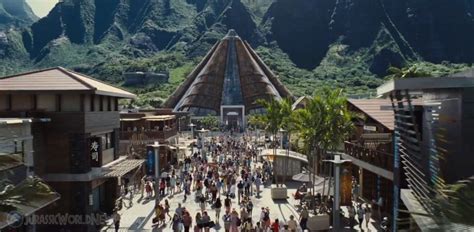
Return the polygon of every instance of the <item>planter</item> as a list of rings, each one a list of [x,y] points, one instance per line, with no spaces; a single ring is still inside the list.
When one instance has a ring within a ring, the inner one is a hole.
[[[326,214],[321,214],[323,215],[316,215],[309,218],[307,223],[307,227],[309,230],[310,231],[326,231],[330,229],[330,216]]]
[[[271,188],[271,196],[273,200],[285,200],[287,199],[288,191],[286,185],[283,184],[278,187],[276,185],[272,185]]]

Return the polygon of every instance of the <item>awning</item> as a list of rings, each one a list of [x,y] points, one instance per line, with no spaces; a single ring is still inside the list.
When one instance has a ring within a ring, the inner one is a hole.
[[[175,115],[154,115],[156,116],[150,116],[144,117],[142,118],[148,121],[165,121],[175,119]]]
[[[138,121],[142,119],[139,118],[121,118],[120,121]]]
[[[105,172],[104,177],[121,177],[133,170],[141,166],[145,161],[144,159],[127,159],[123,161],[113,165],[107,168],[108,169],[103,172]]]
[[[0,153],[0,171],[8,170],[9,169],[19,166],[23,164],[21,154],[6,154]]]
[[[16,186],[9,189],[0,199],[4,205],[5,202],[8,207],[7,212],[0,212],[0,229],[12,224],[16,223],[15,218],[20,219],[23,217],[28,216],[59,199],[60,195],[56,192],[39,177],[27,177],[26,179]]]

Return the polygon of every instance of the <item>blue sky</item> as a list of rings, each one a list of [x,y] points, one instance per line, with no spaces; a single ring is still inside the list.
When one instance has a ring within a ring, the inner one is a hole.
[[[54,6],[58,1],[59,0],[26,0],[27,2],[31,7],[33,11],[37,16],[42,17],[46,16],[49,12]]]

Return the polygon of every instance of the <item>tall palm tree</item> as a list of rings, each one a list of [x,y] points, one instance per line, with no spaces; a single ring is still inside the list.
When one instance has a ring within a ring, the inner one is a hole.
[[[286,131],[286,132],[288,136],[287,138],[288,142],[287,155],[289,158],[289,151],[291,147],[290,143],[291,141],[291,135],[295,130],[295,119],[294,112],[292,109],[293,101],[294,100],[290,98],[286,98],[281,101],[280,102],[280,109],[282,120],[280,126],[280,128]],[[285,168],[285,170],[288,170],[288,159],[287,162],[284,162]],[[287,182],[286,181],[286,176],[288,175],[283,175],[283,183]],[[283,149],[283,144],[281,144],[281,145]]]
[[[272,144],[273,142],[273,156],[276,157],[276,137],[278,132],[281,127],[282,123],[286,120],[285,115],[287,112],[287,105],[290,100],[279,101],[272,98],[272,99],[268,100],[262,99],[257,100],[256,103],[262,106],[266,111],[266,113],[258,116],[258,120],[265,126],[265,130],[272,135],[273,139]],[[277,187],[279,185],[278,180],[276,180]],[[290,112],[291,110],[291,102],[290,104]]]
[[[353,127],[351,115],[346,106],[347,99],[343,95],[342,90],[337,90],[323,89],[320,93],[316,94],[308,103],[304,109],[297,110],[295,114],[296,127],[302,140],[305,142],[305,149],[313,164],[313,174],[319,174],[320,161],[322,157],[329,150],[336,150],[352,131]],[[312,189],[314,195],[314,184]]]

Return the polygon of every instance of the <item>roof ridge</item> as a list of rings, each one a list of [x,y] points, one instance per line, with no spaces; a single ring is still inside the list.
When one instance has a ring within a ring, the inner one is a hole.
[[[97,90],[97,88],[89,84],[73,75],[70,73],[73,73],[78,74],[68,69],[64,68],[60,66],[56,67],[62,72],[75,80],[89,88],[91,90]]]
[[[105,85],[111,86],[111,87],[119,89],[126,92],[131,92],[127,90],[122,88],[100,80],[84,74],[82,73],[81,73],[71,70],[60,67],[63,69],[67,71],[68,72],[76,74],[86,78],[90,79],[94,81],[96,81]],[[76,76],[75,78],[77,78]]]
[[[35,70],[19,73],[14,74],[1,77],[0,76],[0,80],[7,79],[20,76],[32,74],[42,72],[48,71],[52,70],[57,69],[60,67],[58,66],[56,67],[52,67],[41,69]]]

